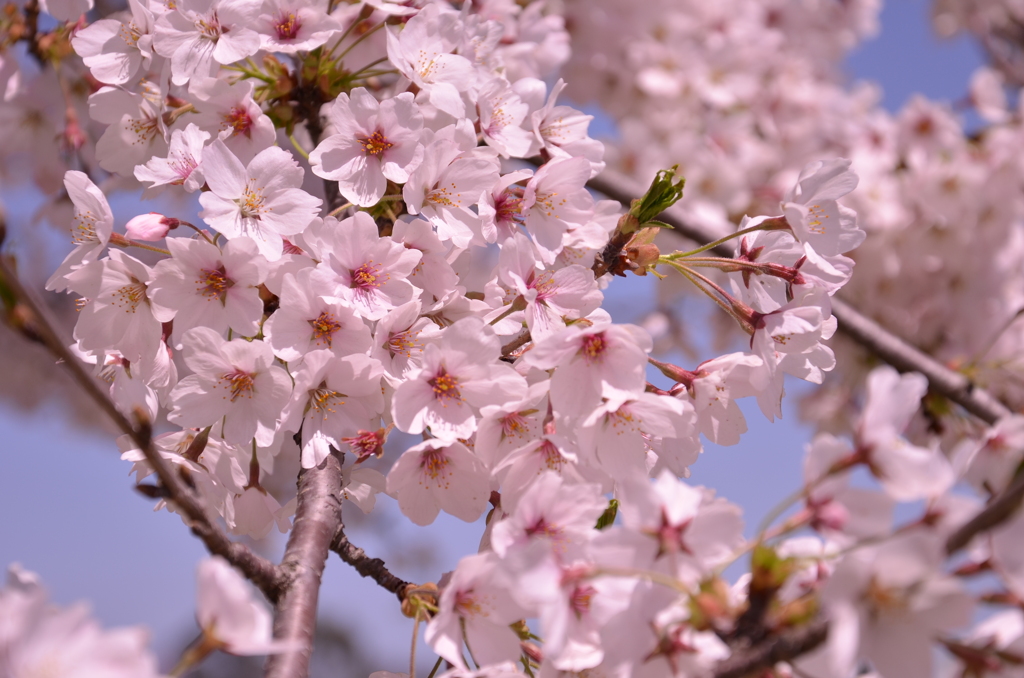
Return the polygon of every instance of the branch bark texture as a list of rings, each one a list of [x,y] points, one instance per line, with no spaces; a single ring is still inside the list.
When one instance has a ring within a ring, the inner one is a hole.
[[[406,590],[411,584],[392,574],[387,568],[383,560],[379,558],[370,558],[363,549],[352,544],[344,533],[343,524],[338,530],[331,544],[331,550],[339,555],[342,560],[352,566],[361,576],[371,578],[383,588],[396,595],[400,601],[404,601]]]
[[[267,678],[305,678],[308,674],[316,623],[316,615],[321,579],[331,544],[341,525],[342,479],[342,462],[338,454],[333,452],[317,467],[303,470],[299,473],[296,515],[280,567],[283,580],[282,591],[275,608],[274,635],[277,640],[294,641],[299,649],[273,655],[268,659],[266,673]]]

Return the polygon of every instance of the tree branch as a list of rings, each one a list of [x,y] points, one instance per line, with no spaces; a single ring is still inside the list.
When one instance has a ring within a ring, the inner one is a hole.
[[[300,649],[273,655],[268,659],[265,675],[269,678],[305,678],[308,674],[316,623],[316,615],[321,579],[331,544],[341,525],[342,461],[337,451],[333,450],[318,467],[301,470],[298,476],[298,492],[295,518],[280,567],[284,580],[275,610],[274,635],[277,639],[296,642]]]
[[[973,537],[980,533],[994,528],[1008,520],[1020,506],[1024,497],[1024,473],[1018,472],[1009,486],[993,499],[975,516],[953,532],[947,539],[945,547],[947,555],[951,555],[967,546]]]
[[[991,394],[974,384],[965,376],[947,368],[934,359],[890,332],[840,299],[832,298],[832,311],[839,321],[838,330],[900,371],[918,371],[928,379],[931,390],[958,404],[972,414],[990,424],[1010,414],[1009,410]],[[643,187],[625,175],[606,169],[602,174],[590,181],[587,186],[627,206],[632,199],[643,194]],[[658,218],[671,226],[676,233],[698,243],[706,243],[717,239],[716,235],[701,227],[687,222],[678,208],[672,207]],[[722,245],[712,249],[718,255],[732,258],[734,253],[728,246]]]
[[[819,616],[804,626],[786,630],[767,641],[747,648],[734,650],[732,656],[719,662],[711,675],[715,678],[740,678],[771,667],[779,662],[792,660],[815,649],[826,640],[828,633],[828,624],[825,618]]]
[[[379,558],[369,558],[363,549],[352,544],[344,533],[344,526],[340,525],[330,546],[331,551],[337,553],[342,560],[355,568],[361,576],[371,578],[376,581],[379,585],[397,596],[400,601],[404,601],[406,591],[410,584],[392,574],[387,568],[383,560]]]
[[[222,556],[254,582],[271,601],[275,600],[280,589],[280,575],[275,565],[252,551],[245,545],[231,540],[219,529],[208,513],[204,504],[185,484],[179,474],[169,466],[152,443],[151,424],[140,411],[136,413],[137,425],[132,423],[115,405],[109,394],[85,368],[81,360],[68,349],[66,344],[58,335],[42,308],[23,285],[4,257],[0,255],[0,285],[12,294],[15,300],[15,309],[8,314],[17,317],[23,322],[13,326],[27,338],[42,344],[65,365],[73,378],[123,433],[128,434],[143,453],[167,492],[167,499],[175,504],[193,533],[201,539],[211,554]]]

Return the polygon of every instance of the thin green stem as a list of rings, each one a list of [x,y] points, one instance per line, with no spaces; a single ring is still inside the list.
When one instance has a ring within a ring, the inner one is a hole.
[[[647,580],[664,586],[680,593],[687,594],[691,592],[684,583],[665,574],[651,571],[629,568],[603,567],[598,567],[594,571],[592,576],[604,576],[634,578]]]
[[[418,637],[418,633],[421,617],[421,610],[417,607],[415,616],[410,655],[410,665],[409,678],[415,678],[416,661],[416,654]]]
[[[338,55],[337,60],[340,61],[353,49],[363,41],[384,27],[386,23],[381,22],[355,40],[352,44],[347,47],[342,53]]]
[[[294,132],[288,134],[288,137],[293,146],[299,154],[303,156],[307,161],[309,158],[309,154],[306,150],[302,148],[298,141],[294,138]]]
[[[673,253],[665,256],[673,260],[692,256],[714,248],[735,238],[754,232],[762,230],[767,230],[768,228],[763,222],[761,224],[738,231],[690,251]]]
[[[388,61],[388,57],[382,57],[366,65],[357,71],[353,72],[350,77],[354,78],[358,76],[364,72],[369,70],[378,64]]]
[[[333,210],[327,216],[336,217],[345,210],[354,206],[351,202],[344,204]]]
[[[443,660],[439,656],[433,667],[431,671],[426,678],[433,678],[440,667]]]
[[[140,242],[132,240],[127,240],[127,246],[134,247],[141,249],[159,253],[169,256],[171,255],[170,251],[166,249],[144,244]]]
[[[696,287],[716,303],[724,311],[743,325],[733,309],[713,292],[708,290],[700,281],[707,281],[706,277],[702,276],[695,271],[674,261],[664,262],[689,280]],[[712,286],[717,288],[717,285]]]

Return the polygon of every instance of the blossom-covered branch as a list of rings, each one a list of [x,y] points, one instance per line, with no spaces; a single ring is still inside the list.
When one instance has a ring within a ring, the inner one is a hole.
[[[128,435],[141,451],[159,478],[169,500],[186,516],[193,533],[202,540],[211,554],[221,556],[240,570],[261,589],[268,599],[275,600],[281,588],[281,576],[276,566],[241,543],[230,540],[214,523],[202,501],[188,488],[180,475],[170,467],[153,445],[151,423],[143,411],[136,411],[137,422],[133,425],[84,367],[80,358],[67,349],[41,307],[22,284],[3,256],[0,256],[0,287],[13,296],[15,307],[8,310],[13,316],[20,316],[22,333],[28,338],[40,342],[64,365],[78,384],[124,434]]]
[[[901,371],[922,373],[928,378],[930,387],[937,393],[960,405],[969,412],[989,424],[1010,415],[1009,409],[984,389],[972,383],[966,375],[953,371],[922,351],[891,333],[840,298],[832,298],[832,312],[839,320],[838,330],[880,358]],[[628,206],[643,191],[639,184],[621,173],[606,169],[602,174],[590,180],[587,186]],[[706,229],[685,219],[677,209],[670,208],[658,217],[671,226],[675,233],[700,244],[714,241],[718,238]],[[713,249],[720,256],[731,257],[734,251],[727,245],[721,245]]]

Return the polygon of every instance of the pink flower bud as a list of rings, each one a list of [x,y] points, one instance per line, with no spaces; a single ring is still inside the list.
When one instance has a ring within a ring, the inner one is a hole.
[[[142,241],[155,241],[164,238],[169,230],[175,229],[180,224],[179,220],[156,213],[149,213],[134,217],[126,225],[126,231],[129,238]]]

